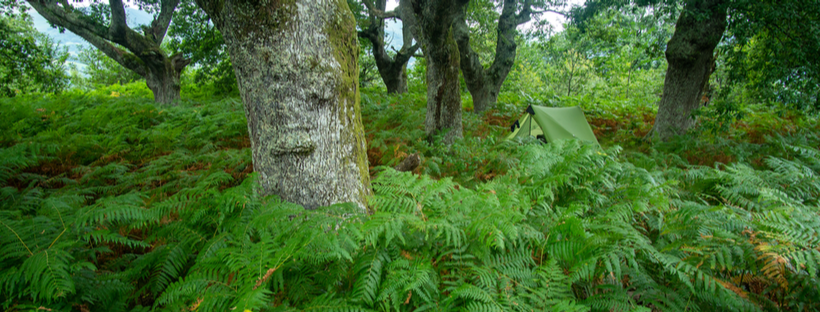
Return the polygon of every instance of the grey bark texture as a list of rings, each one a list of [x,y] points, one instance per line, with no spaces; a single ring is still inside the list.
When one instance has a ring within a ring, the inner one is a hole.
[[[649,136],[656,136],[665,141],[677,135],[683,134],[694,125],[695,120],[691,116],[692,111],[698,108],[704,84],[708,82],[714,65],[714,49],[720,41],[727,26],[727,9],[729,0],[690,0],[685,3],[684,9],[679,18],[673,35],[667,46],[666,55],[668,66],[662,95],[654,126]]]
[[[479,57],[470,46],[470,30],[467,24],[465,10],[461,10],[453,26],[456,41],[457,41],[461,59],[460,67],[468,89],[473,99],[474,113],[480,113],[495,106],[501,86],[511,70],[515,59],[517,47],[515,40],[517,26],[527,22],[531,19],[532,10],[530,1],[524,1],[520,13],[515,13],[520,0],[504,0],[501,14],[498,21],[496,50],[493,62],[486,70],[482,64]]]
[[[369,0],[363,0],[368,9],[370,24],[367,29],[362,30],[358,34],[360,38],[364,38],[368,40],[372,43],[372,52],[374,56],[379,73],[385,84],[389,94],[399,94],[408,92],[406,67],[408,62],[418,49],[418,45],[412,45],[413,37],[406,27],[403,27],[403,44],[399,51],[397,51],[395,57],[390,56],[386,51],[385,36],[385,18],[401,18],[401,8],[397,8],[396,11],[385,12],[387,0],[376,0],[374,4]]]
[[[160,47],[172,18],[173,13],[180,0],[160,0],[160,13],[152,20],[151,27],[146,27],[142,35],[127,26],[125,12],[122,0],[108,0],[111,8],[110,25],[105,25],[74,9],[68,1],[32,0],[26,0],[36,11],[53,25],[63,27],[82,38],[124,67],[137,73],[145,78],[148,86],[152,90],[156,102],[163,103],[172,103],[180,98],[180,77],[182,70],[191,62],[178,54],[167,56]]]
[[[224,36],[238,82],[238,87],[243,100],[251,139],[254,169],[259,174],[262,194],[274,194],[310,209],[342,202],[353,202],[366,211],[366,200],[370,192],[368,167],[359,100],[358,79],[358,45],[355,20],[345,0],[256,1],[252,0],[197,0],[197,4],[204,9]]]
[[[462,137],[462,112],[459,88],[459,67],[460,61],[458,47],[453,35],[453,23],[469,0],[400,0],[408,4],[402,6],[406,13],[402,13],[405,27],[410,27],[415,37],[420,43],[427,62],[427,108],[425,122],[425,131],[429,140],[435,135],[443,133],[443,143],[450,144],[456,139]]]

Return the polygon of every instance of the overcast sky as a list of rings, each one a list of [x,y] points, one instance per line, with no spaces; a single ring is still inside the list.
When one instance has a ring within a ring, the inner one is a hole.
[[[31,14],[34,25],[37,30],[49,36],[61,45],[67,47],[72,57],[76,56],[82,46],[89,45],[84,40],[68,31],[61,33],[55,28],[51,27],[46,20],[37,13],[33,8],[28,11]],[[127,22],[132,28],[138,25],[148,25],[152,20],[152,15],[134,8],[126,8]],[[390,22],[389,20],[386,24],[386,31],[393,38],[388,38],[396,49],[399,49],[402,42],[401,21]],[[566,20],[563,16],[553,13],[546,13],[541,17],[547,19],[556,31],[563,30],[563,24]],[[398,0],[388,0],[387,9],[392,11],[398,4]],[[569,5],[582,5],[585,0],[568,0]],[[77,64],[82,70],[83,64]],[[76,59],[72,58],[72,61],[76,62]],[[527,25],[522,26],[526,29]]]
[[[564,16],[555,13],[547,12],[542,15],[542,18],[546,18],[557,32],[563,30],[563,23],[567,22]],[[580,6],[584,4],[585,0],[567,0],[567,5],[564,9],[568,9],[573,6]],[[388,0],[387,5],[387,11],[395,9],[398,5],[398,0]],[[564,10],[559,8],[556,10]]]

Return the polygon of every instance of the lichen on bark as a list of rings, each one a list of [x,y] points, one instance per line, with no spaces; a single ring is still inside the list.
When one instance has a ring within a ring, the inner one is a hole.
[[[366,141],[364,136],[365,132],[361,120],[359,85],[358,55],[358,38],[356,32],[349,31],[356,28],[356,22],[345,0],[336,0],[339,9],[333,23],[326,29],[333,49],[333,55],[342,70],[342,82],[338,87],[341,98],[340,102],[342,107],[339,118],[345,122],[345,126],[351,127],[352,134],[344,144],[352,146],[356,150],[352,153],[354,160],[358,165],[359,173],[362,178],[362,188],[359,193],[363,196],[362,201],[366,201],[366,197],[370,195],[369,182],[369,166],[366,154]]]
[[[254,168],[259,174],[262,194],[277,194],[286,200],[300,204],[309,209],[341,202],[355,202],[365,211],[367,198],[370,193],[364,135],[359,104],[358,75],[358,47],[353,16],[344,0],[312,0],[260,2],[239,0],[221,2],[217,6],[207,0],[200,0],[200,6],[206,9],[227,42],[245,108],[252,145]],[[286,18],[281,17],[284,11],[288,13]]]

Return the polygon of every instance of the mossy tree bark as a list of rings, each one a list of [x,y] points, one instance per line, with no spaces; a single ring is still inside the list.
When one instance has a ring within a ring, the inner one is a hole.
[[[667,46],[666,55],[668,65],[663,92],[653,130],[649,135],[658,137],[662,140],[668,140],[674,136],[683,134],[694,125],[694,120],[691,116],[692,111],[698,108],[704,84],[708,82],[714,65],[714,50],[720,41],[727,26],[727,16],[728,0],[687,0],[677,22],[675,31]]]
[[[26,0],[30,5],[51,24],[62,27],[81,37],[115,61],[124,67],[137,73],[145,78],[148,86],[154,94],[155,101],[161,103],[170,103],[180,98],[180,77],[182,70],[191,62],[180,54],[168,56],[160,47],[172,19],[173,13],[180,0],[159,0],[159,12],[149,26],[143,29],[142,35],[126,25],[126,15],[122,0],[109,0],[110,14],[108,25],[74,8],[68,1],[40,0]]]
[[[354,202],[365,211],[367,197],[370,193],[368,168],[359,100],[358,79],[358,45],[355,20],[345,0],[293,0],[289,1],[219,0],[197,0],[197,4],[205,10],[225,39],[237,79],[247,118],[252,147],[254,170],[259,173],[262,193],[274,194],[309,209],[341,202]]]
[[[458,46],[454,38],[452,25],[458,15],[469,0],[401,0],[408,3],[402,6],[404,27],[409,27],[416,38],[420,43],[427,62],[427,108],[425,124],[425,130],[429,139],[438,134],[443,133],[443,143],[450,144],[457,138],[462,137],[462,111],[459,87],[459,66],[460,62]]]
[[[374,56],[379,73],[387,88],[387,93],[392,94],[399,94],[408,92],[406,67],[408,62],[418,49],[418,45],[412,45],[413,36],[407,27],[403,27],[403,46],[397,51],[395,56],[391,56],[387,53],[384,39],[385,19],[392,18],[401,19],[401,8],[391,11],[386,11],[386,0],[362,0],[368,10],[370,23],[368,27],[358,33],[359,37],[369,40],[372,44],[372,52]]]
[[[522,3],[520,13],[516,12],[520,0],[504,0],[501,14],[498,21],[496,50],[493,62],[486,70],[482,64],[478,55],[470,46],[470,30],[467,24],[465,11],[461,11],[454,24],[454,32],[461,58],[460,66],[468,89],[473,99],[474,113],[480,113],[495,106],[501,86],[509,73],[514,63],[517,47],[515,40],[517,26],[530,21],[532,13],[532,4],[529,0]]]

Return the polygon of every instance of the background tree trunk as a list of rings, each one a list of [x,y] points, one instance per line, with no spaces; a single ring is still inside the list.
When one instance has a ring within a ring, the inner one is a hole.
[[[676,25],[675,31],[667,46],[666,55],[668,65],[663,92],[653,130],[649,135],[656,135],[663,140],[668,140],[674,136],[683,134],[694,125],[694,121],[691,117],[691,112],[699,106],[701,93],[712,71],[714,50],[721,39],[727,25],[727,0],[692,0],[687,1]]]
[[[497,86],[493,84],[488,83],[482,85],[471,88],[468,83],[468,89],[472,98],[473,102],[473,112],[478,114],[494,107],[497,102],[498,96],[500,89],[500,85]]]
[[[458,49],[450,31],[446,35],[449,39],[443,47],[439,47],[434,51],[424,52],[427,56],[427,70],[426,74],[427,84],[427,107],[425,121],[425,130],[429,140],[435,135],[444,133],[443,142],[450,145],[455,139],[462,137],[462,111],[459,79],[459,62]],[[435,54],[440,54],[436,57],[431,56]]]
[[[508,75],[514,63],[517,47],[515,40],[517,26],[527,22],[531,19],[531,1],[523,2],[521,12],[517,14],[516,10],[519,0],[504,0],[501,14],[498,21],[497,39],[495,55],[493,62],[488,69],[484,68],[477,54],[472,49],[470,45],[470,30],[467,24],[465,10],[461,10],[453,25],[454,33],[457,41],[461,60],[460,65],[467,87],[473,99],[474,113],[480,113],[495,106],[501,86]]]
[[[446,131],[443,138],[444,144],[450,144],[456,139],[462,137],[461,102],[459,87],[459,53],[457,44],[453,36],[452,24],[462,9],[469,1],[465,0],[401,0],[409,2],[402,6],[404,27],[410,27],[416,39],[420,42],[427,61],[427,109],[425,123],[425,131],[429,139],[438,134]]]
[[[407,79],[406,66],[406,62],[401,66],[392,66],[379,68],[379,72],[386,86],[387,92],[389,94],[402,94],[408,92]],[[378,61],[377,66],[378,68]]]
[[[170,57],[163,57],[150,63],[151,66],[147,66],[146,75],[144,75],[148,87],[153,92],[155,101],[159,103],[171,103],[180,99],[181,84],[180,79],[183,68],[190,63],[190,60],[183,58],[179,53]]]
[[[263,195],[274,194],[309,209],[341,202],[353,202],[366,210],[366,198],[370,193],[367,157],[359,101],[358,78],[358,46],[355,21],[345,0],[311,0],[260,2],[249,0],[197,0],[198,4],[207,12],[223,35],[227,44],[244,104],[252,146],[254,170],[259,173]]]
[[[154,73],[150,73],[145,77],[147,86],[153,93],[155,102],[162,103],[171,103],[180,99],[180,93],[181,89],[179,81],[179,75],[176,75],[176,80],[170,73],[161,72],[160,75],[154,75]]]
[[[393,58],[387,53],[384,38],[385,18],[397,18],[401,17],[402,9],[398,7],[396,11],[385,12],[387,0],[378,0],[374,3],[369,2],[372,0],[362,0],[368,9],[370,20],[370,24],[368,28],[358,33],[359,37],[367,39],[372,43],[373,47],[372,52],[378,68],[379,73],[387,88],[388,94],[399,94],[408,92],[407,83],[406,65],[410,59],[418,49],[418,45],[412,45],[413,36],[403,25],[403,45]],[[401,2],[399,6],[404,5]]]

